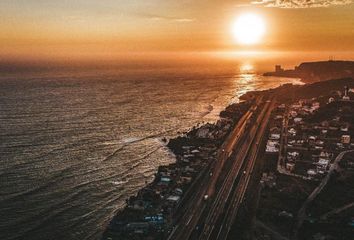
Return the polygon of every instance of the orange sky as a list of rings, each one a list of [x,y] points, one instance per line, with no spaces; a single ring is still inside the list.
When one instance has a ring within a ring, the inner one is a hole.
[[[267,0],[245,1],[221,0],[148,0],[80,0],[72,1],[66,0],[58,1],[36,0],[1,0],[0,5],[0,55],[1,59],[12,58],[35,58],[48,57],[52,58],[69,57],[112,57],[128,53],[151,52],[245,51],[297,51],[354,52],[354,3],[350,0],[338,0],[334,1],[318,0],[300,0],[278,3],[279,1]],[[245,12],[257,13],[265,19],[268,28],[263,40],[257,45],[244,47],[237,44],[232,36],[231,26],[237,16]]]

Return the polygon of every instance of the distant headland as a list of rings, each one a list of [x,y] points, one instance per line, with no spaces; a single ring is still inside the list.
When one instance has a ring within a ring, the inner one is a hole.
[[[340,61],[328,60],[330,61],[306,62],[302,63],[298,66],[293,69],[287,70],[282,68],[281,65],[275,65],[275,72],[267,72],[262,75],[266,76],[277,76],[282,77],[301,78],[303,82],[310,82],[323,81],[331,79],[337,79],[341,78],[354,77],[354,61]]]

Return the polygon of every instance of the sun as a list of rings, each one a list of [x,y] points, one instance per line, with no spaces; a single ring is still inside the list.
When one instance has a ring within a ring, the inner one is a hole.
[[[265,22],[263,18],[260,16],[256,14],[250,13],[246,13],[241,15],[236,19],[232,29],[234,36],[238,43],[245,45],[251,45],[259,43],[264,35],[266,30]]]

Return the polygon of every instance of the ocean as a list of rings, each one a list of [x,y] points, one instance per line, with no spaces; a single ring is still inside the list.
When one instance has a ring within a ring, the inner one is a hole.
[[[196,124],[217,121],[219,112],[231,102],[237,102],[239,96],[248,91],[265,89],[275,87],[281,84],[299,81],[293,79],[264,77],[251,65],[238,62],[234,64],[186,64],[175,66],[156,65],[152,63],[128,66],[122,65],[117,66],[68,68],[45,68],[34,71],[8,71],[0,76],[0,239],[50,240],[63,239],[70,240],[99,239],[105,227],[117,211],[123,207],[127,198],[134,194],[148,182],[152,180],[157,167],[174,161],[173,156],[166,147],[161,138],[171,138],[186,131]]]

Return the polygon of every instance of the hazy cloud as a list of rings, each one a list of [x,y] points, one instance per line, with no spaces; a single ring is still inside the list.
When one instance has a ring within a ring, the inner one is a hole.
[[[172,21],[181,22],[193,22],[196,20],[193,18],[194,19],[190,18],[176,18]]]
[[[192,18],[188,18],[164,16],[160,15],[146,14],[140,14],[140,16],[149,20],[158,21],[164,21],[175,22],[184,23],[193,22],[197,19]]]
[[[267,7],[289,8],[310,8],[327,7],[337,5],[345,5],[350,4],[354,2],[354,0],[255,0],[251,2],[251,4],[260,5]]]

